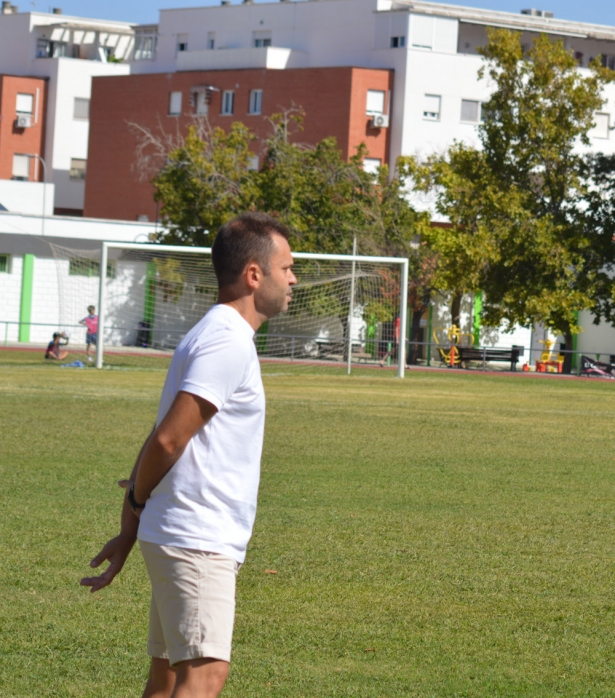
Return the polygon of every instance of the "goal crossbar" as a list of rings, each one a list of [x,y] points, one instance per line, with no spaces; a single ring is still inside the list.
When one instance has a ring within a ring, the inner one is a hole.
[[[397,376],[402,379],[405,374],[406,344],[405,339],[407,331],[407,294],[409,267],[409,259],[401,257],[370,256],[351,254],[328,254],[293,252],[293,259],[322,260],[363,263],[377,263],[399,265],[401,269],[399,328],[400,334],[398,346],[398,367]],[[108,253],[110,249],[137,250],[155,252],[174,252],[183,254],[211,255],[211,247],[194,247],[171,245],[139,243],[130,243],[103,241],[101,247],[101,255],[99,285],[99,330],[97,338],[96,355],[96,368],[103,368],[104,345],[103,329],[105,325],[106,302],[105,293],[105,287],[107,276]],[[351,357],[351,347],[352,339],[349,332],[348,356]]]

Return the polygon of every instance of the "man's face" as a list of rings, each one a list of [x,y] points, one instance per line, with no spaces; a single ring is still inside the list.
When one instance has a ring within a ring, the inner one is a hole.
[[[270,273],[264,277],[255,295],[256,309],[266,317],[270,318],[287,309],[292,296],[292,286],[296,284],[297,280],[292,270],[294,262],[289,245],[286,239],[280,235],[274,234],[272,237],[274,248],[270,261]]]

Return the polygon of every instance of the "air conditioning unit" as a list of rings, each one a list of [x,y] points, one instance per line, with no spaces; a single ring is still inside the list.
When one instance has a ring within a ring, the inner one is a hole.
[[[28,115],[17,115],[16,124],[17,128],[30,128],[32,125],[32,116]]]
[[[376,114],[375,116],[374,114],[370,123],[371,128],[389,128],[389,114]]]

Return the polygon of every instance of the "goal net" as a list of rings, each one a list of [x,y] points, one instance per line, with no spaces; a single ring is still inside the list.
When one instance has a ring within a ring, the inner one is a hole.
[[[102,367],[166,367],[176,345],[216,301],[217,285],[209,248],[193,248],[143,244],[103,243],[101,250],[87,252],[54,246],[58,275],[58,291],[60,299],[60,326],[75,327],[89,304],[96,305],[99,316],[97,366]],[[266,322],[256,334],[255,341],[259,355],[264,359],[337,363],[349,366],[360,363],[394,365],[403,376],[405,344],[396,341],[405,334],[407,312],[402,288],[407,287],[407,259],[295,253],[294,271],[298,279],[288,311]]]

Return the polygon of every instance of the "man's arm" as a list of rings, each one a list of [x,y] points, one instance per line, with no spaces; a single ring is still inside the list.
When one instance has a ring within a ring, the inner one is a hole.
[[[137,502],[145,503],[154,488],[180,457],[192,436],[214,416],[217,410],[210,402],[189,393],[180,392],[160,425],[152,431],[141,448],[129,479],[118,482],[121,487],[128,488],[135,482],[134,497]],[[121,570],[136,540],[139,518],[132,510],[125,495],[122,508],[120,534],[108,542],[90,564],[94,568],[98,567],[103,561],[108,560],[110,564],[99,577],[87,577],[81,580],[81,585],[88,586],[95,592],[109,585]]]
[[[206,400],[188,392],[179,391],[168,412],[148,442],[136,475],[134,497],[137,502],[145,504],[154,489],[182,455],[191,438],[201,428],[216,414],[217,408]]]

